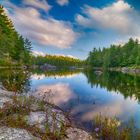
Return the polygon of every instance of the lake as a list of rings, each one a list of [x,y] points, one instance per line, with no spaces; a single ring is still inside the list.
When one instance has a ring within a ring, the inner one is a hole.
[[[101,74],[98,74],[91,70],[61,71],[50,72],[37,70],[32,71],[10,70],[0,69],[0,88],[4,88],[6,90],[15,92],[19,94],[30,92],[34,95],[36,91],[45,92],[43,93],[49,94],[46,91],[52,92],[54,96],[50,97],[53,103],[58,106],[65,111],[71,114],[74,123],[80,127],[84,128],[88,131],[92,131],[93,118],[100,114],[104,116],[111,117],[116,117],[120,119],[126,125],[132,118],[134,121],[136,126],[139,127],[140,121],[140,80],[140,76],[130,75],[125,74],[117,72],[105,72]]]

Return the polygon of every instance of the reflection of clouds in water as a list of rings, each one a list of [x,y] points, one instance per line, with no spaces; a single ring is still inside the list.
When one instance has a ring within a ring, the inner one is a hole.
[[[59,75],[53,75],[51,76],[50,74],[49,78],[57,78],[55,79],[60,78],[58,79],[63,78],[72,78],[76,76],[78,74],[74,73],[73,74],[61,75],[57,74]],[[31,77],[31,79],[37,80],[41,80],[47,77],[47,76],[44,75],[46,74],[33,74]]]
[[[133,101],[134,102],[138,102],[138,97],[137,99],[136,95],[132,95],[131,97],[127,97],[127,99]],[[121,92],[120,92],[116,90],[117,91],[111,91],[111,95],[113,96],[114,95],[115,96],[119,94],[121,94]]]
[[[137,102],[134,102],[129,99],[125,100],[126,101],[122,100],[118,99],[120,100],[113,101],[115,102],[110,102],[106,104],[95,105],[91,104],[93,105],[88,104],[80,105],[76,107],[72,110],[72,114],[75,115],[80,113],[78,112],[82,112],[81,116],[80,117],[81,120],[84,121],[92,121],[94,117],[100,114],[104,115],[102,116],[113,117],[120,117],[118,118],[125,120],[123,121],[127,121],[130,118],[135,114]]]
[[[76,76],[78,74],[71,74],[67,75],[58,75],[52,77],[59,78],[72,78]]]
[[[37,74],[33,74],[31,77],[31,79],[38,80],[44,79],[45,77],[45,75],[43,74],[39,75]]]
[[[38,97],[38,98],[43,99],[47,101],[55,104],[56,105],[60,105],[64,103],[66,103],[70,100],[75,98],[76,97],[72,90],[71,89],[69,85],[69,84],[62,83],[58,83],[58,84],[47,85],[43,85],[38,87],[36,92],[33,93],[33,96]]]

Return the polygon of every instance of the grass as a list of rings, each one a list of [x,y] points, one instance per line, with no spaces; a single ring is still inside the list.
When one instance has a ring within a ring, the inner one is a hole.
[[[114,118],[110,118],[104,117],[100,115],[99,115],[95,117],[94,122],[94,130],[92,134],[93,137],[98,139],[105,140],[140,140],[140,130],[139,130],[134,126],[134,122],[132,121],[131,120],[127,126],[122,126],[122,121],[121,123],[118,119]]]
[[[55,125],[53,125],[53,130],[52,132],[48,122],[46,122],[45,127],[46,127],[46,131],[44,132],[37,127],[37,125],[31,126],[28,124],[25,118],[32,110],[31,107],[33,103],[38,105],[38,110],[36,111],[44,111],[45,113],[45,109],[46,103],[43,101],[36,100],[36,99],[32,97],[33,98],[20,97],[14,96],[13,99],[13,103],[8,103],[8,101],[2,109],[0,109],[0,126],[5,126],[15,128],[19,128],[24,129],[28,131],[33,135],[40,138],[40,139],[45,140],[49,139],[52,140],[60,140],[66,136],[65,132],[66,130],[67,125],[62,121],[61,124],[60,129],[58,130]],[[52,117],[53,119],[53,124],[55,124],[56,119],[56,115],[54,112]]]

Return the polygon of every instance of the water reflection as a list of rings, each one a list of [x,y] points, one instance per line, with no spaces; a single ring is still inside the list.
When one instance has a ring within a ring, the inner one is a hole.
[[[27,92],[30,90],[29,94],[36,97],[41,99],[55,104],[62,108],[63,110],[71,112],[71,115],[75,118],[75,122],[80,122],[86,130],[90,130],[92,123],[93,118],[100,113],[104,116],[117,117],[125,122],[132,118],[136,121],[136,125],[140,123],[140,105],[138,104],[140,100],[140,76],[127,75],[122,73],[116,72],[106,72],[99,75],[94,72],[95,71],[86,70],[83,72],[78,71],[80,70],[72,71],[41,71],[38,70],[30,72],[18,70],[0,70],[0,81],[3,86],[6,90],[17,92]]]
[[[35,70],[32,71],[32,72],[35,78],[35,76],[41,76],[45,77],[43,76],[48,77],[63,78],[69,77],[67,78],[72,77],[81,72],[81,71],[77,69],[78,70],[69,70],[65,69],[67,70],[64,69],[55,71],[48,71],[37,69]]]
[[[46,101],[54,104],[58,106],[60,106],[60,105],[68,103],[69,101],[75,98],[75,95],[71,89],[69,85],[70,84],[62,83],[58,83],[56,84],[44,85],[40,85],[40,86],[36,88],[36,90],[30,93],[30,95],[35,96],[35,97]]]
[[[122,94],[126,98],[131,97],[131,99],[134,99],[140,101],[140,76],[124,74],[120,72],[106,72],[101,75],[99,75],[95,74],[92,70],[89,70],[84,72],[88,80],[88,83],[90,83],[92,88],[94,85],[99,86],[102,88],[106,88],[109,91],[114,91],[115,93],[119,93],[118,92]]]
[[[107,72],[100,75],[95,74],[94,71],[84,71],[83,73],[75,72],[77,73],[66,71],[63,76],[63,71],[59,72],[47,72],[43,73],[43,72],[34,73],[32,76],[32,87],[37,90],[31,94],[42,99],[48,100],[52,102],[60,107],[66,111],[70,111],[72,116],[75,118],[76,122],[81,122],[85,128],[89,130],[91,126],[94,116],[95,116],[101,113],[103,116],[116,117],[120,119],[125,122],[130,121],[128,120],[134,117],[138,124],[140,121],[140,107],[138,104],[140,87],[139,84],[139,80],[140,78],[135,76],[122,74],[117,72]]]

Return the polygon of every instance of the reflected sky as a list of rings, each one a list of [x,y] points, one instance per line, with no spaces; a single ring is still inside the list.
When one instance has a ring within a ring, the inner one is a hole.
[[[130,97],[125,98],[123,94],[118,91],[108,91],[108,89],[104,87],[104,88],[100,87],[100,85],[92,85],[92,88],[91,85],[87,82],[89,81],[85,75],[81,73],[80,73],[73,76],[67,76],[57,77],[57,78],[52,76],[50,77],[45,77],[45,75],[32,75],[31,78],[31,84],[32,90],[32,94],[37,97],[41,98],[45,97],[47,101],[49,95],[50,100],[61,108],[66,111],[71,112],[72,116],[81,123],[82,126],[88,130],[90,130],[93,119],[96,115],[102,114],[103,116],[116,117],[122,120],[124,123],[130,120],[130,119],[134,119],[135,120],[137,125],[140,124],[140,105],[138,104],[138,100],[136,99],[134,95],[130,98]]]

